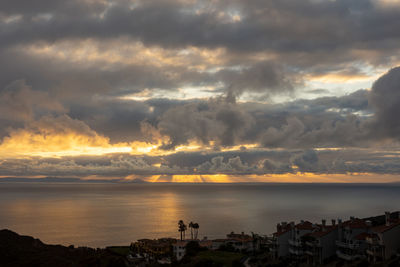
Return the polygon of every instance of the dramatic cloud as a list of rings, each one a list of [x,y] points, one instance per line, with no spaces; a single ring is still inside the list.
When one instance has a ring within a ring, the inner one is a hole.
[[[61,104],[50,97],[46,92],[36,91],[32,90],[31,87],[27,86],[23,80],[19,80],[10,84],[0,92],[0,118],[5,120],[16,121],[29,121],[42,114],[46,114],[49,112],[65,112],[64,108]]]
[[[202,143],[207,145],[211,142],[218,146],[220,145],[224,146],[235,145],[245,133],[249,129],[251,128],[254,122],[252,116],[242,110],[235,104],[225,102],[223,99],[213,99],[207,102],[192,103],[170,109],[161,116],[160,121],[157,126],[161,133],[170,137],[171,140],[169,144],[164,144],[166,149],[174,147],[181,144],[185,144],[194,139]]]
[[[390,182],[399,178],[400,124],[397,116],[400,112],[400,67],[400,34],[400,5],[398,1],[378,0],[342,0],[330,1],[308,0],[189,1],[183,0],[83,0],[61,1],[57,0],[19,1],[4,0],[0,2],[0,85],[0,176],[109,177],[128,180],[139,177],[149,181],[281,181],[298,181],[308,175],[318,182],[325,175],[334,177],[328,181],[338,181],[337,174],[356,181],[356,175],[391,175]]]
[[[74,120],[66,115],[57,117],[49,116],[45,116],[38,120],[27,123],[24,128],[15,129],[11,129],[8,136],[4,137],[0,147],[0,153],[1,157],[38,155],[39,156],[56,156],[60,154],[83,154],[90,153],[101,154],[113,152],[131,151],[127,144],[119,144],[111,145],[108,138],[103,136],[98,135],[95,131],[91,130],[86,124],[81,121]]]
[[[392,69],[387,73],[378,79],[373,85],[372,90],[370,94],[370,99],[372,104],[375,109],[375,119],[376,119],[374,127],[376,127],[376,132],[379,133],[384,137],[389,137],[398,138],[400,133],[400,123],[399,119],[398,114],[400,114],[400,67]]]

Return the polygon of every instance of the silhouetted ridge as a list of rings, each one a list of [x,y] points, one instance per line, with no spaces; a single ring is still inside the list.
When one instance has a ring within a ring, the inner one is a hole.
[[[95,249],[84,247],[74,248],[73,246],[67,247],[60,245],[49,245],[45,244],[38,239],[28,236],[22,236],[9,230],[0,230],[0,266],[56,266],[62,267],[67,266],[125,266],[123,258],[112,254],[105,249]]]

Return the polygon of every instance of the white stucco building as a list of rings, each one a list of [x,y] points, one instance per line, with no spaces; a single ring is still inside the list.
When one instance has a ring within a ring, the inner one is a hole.
[[[366,237],[367,246],[368,246],[366,251],[369,261],[374,263],[386,260],[395,255],[400,251],[400,219],[390,219],[390,213],[386,212],[385,214],[386,220],[385,225],[378,226],[371,229],[371,233]]]
[[[333,219],[331,225],[326,225],[326,221],[322,219],[322,223],[323,224],[319,225],[319,229],[309,234],[304,237],[306,248],[305,254],[307,255],[307,262],[311,265],[315,266],[323,263],[328,259],[336,255],[336,242],[338,235],[338,227]]]

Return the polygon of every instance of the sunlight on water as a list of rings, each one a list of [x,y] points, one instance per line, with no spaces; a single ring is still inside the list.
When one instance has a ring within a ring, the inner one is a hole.
[[[400,185],[288,184],[239,185],[227,184],[188,184],[184,185],[158,184],[80,184],[33,183],[1,183],[0,188],[0,228],[7,228],[22,234],[31,235],[45,242],[103,247],[109,245],[127,245],[132,241],[141,238],[178,237],[177,220],[194,221],[200,224],[199,235],[211,238],[219,238],[232,231],[256,232],[262,234],[269,234],[273,231],[277,222],[303,219],[317,221],[341,217],[346,220],[349,216],[364,217],[381,214],[386,210],[393,211],[399,209],[400,197]]]

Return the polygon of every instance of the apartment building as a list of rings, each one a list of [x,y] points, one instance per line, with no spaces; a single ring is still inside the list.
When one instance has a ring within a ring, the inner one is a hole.
[[[400,250],[400,218],[394,219],[390,219],[390,212],[385,213],[386,220],[384,225],[377,226],[372,228],[370,232],[366,237],[367,248],[366,250],[367,256],[369,261],[374,263],[389,259],[391,257],[396,255]]]
[[[352,261],[357,259],[366,258],[366,251],[367,245],[365,239],[365,237],[371,227],[370,223],[358,218],[350,217],[350,220],[343,222],[339,219],[338,224],[338,239],[336,243],[337,248],[336,255],[340,258],[347,261]]]
[[[303,236],[309,234],[318,229],[318,226],[307,221],[301,221],[300,223],[296,225],[292,224],[290,237],[288,241],[289,245],[289,252],[292,257],[301,257],[304,255],[305,251],[305,244],[303,240]]]
[[[268,243],[268,244],[272,257],[277,259],[278,258],[285,257],[289,255],[289,239],[291,235],[291,228],[294,223],[281,222],[283,223],[277,223],[277,228],[276,232],[271,235],[273,236],[269,238]]]
[[[301,221],[299,224],[282,222],[277,225],[277,230],[268,240],[269,249],[273,258],[287,257],[302,259],[306,258],[309,265],[319,265],[336,256],[346,261],[350,261],[367,258],[372,262],[379,262],[400,254],[400,223],[399,212],[390,213],[386,211],[385,215],[372,217],[363,219],[352,217],[343,223],[341,219],[333,220],[331,224],[327,225],[324,219],[321,224],[313,224],[307,221]]]
[[[336,224],[336,220],[332,220],[330,225],[326,225],[326,220],[322,220],[322,224],[318,226],[318,229],[311,233],[304,236],[303,240],[305,243],[305,253],[307,258],[307,262],[311,265],[315,266],[324,263],[328,259],[334,257],[336,254],[336,242],[338,235],[338,227]]]

